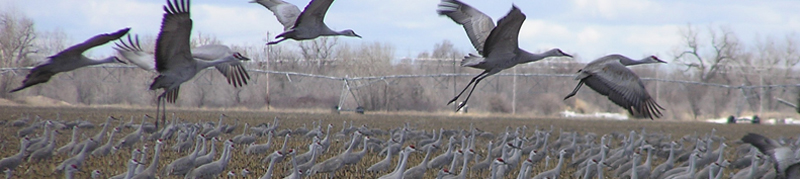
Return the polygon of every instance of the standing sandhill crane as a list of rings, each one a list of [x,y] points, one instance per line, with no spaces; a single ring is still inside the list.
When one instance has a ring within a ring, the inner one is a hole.
[[[260,4],[273,12],[279,21],[284,27],[284,32],[275,37],[281,40],[266,43],[269,45],[276,44],[288,39],[301,40],[314,39],[321,36],[349,36],[362,38],[352,30],[348,29],[341,31],[333,31],[324,23],[324,19],[327,12],[334,0],[312,0],[301,13],[298,7],[282,0],[254,0],[250,2]]]
[[[255,144],[251,143],[250,146],[249,144],[245,150],[245,154],[262,154],[268,152],[271,147],[271,143],[273,138],[274,132],[269,132],[269,134],[267,138],[267,142],[262,144]]]
[[[657,104],[654,99],[650,96],[640,78],[632,71],[625,66],[653,63],[667,63],[654,56],[650,56],[640,60],[636,60],[617,54],[612,54],[597,59],[587,64],[583,69],[579,70],[575,80],[580,80],[578,84],[571,93],[564,98],[565,100],[575,95],[582,85],[585,84],[602,95],[607,96],[609,100],[626,109],[633,116],[653,119],[658,118],[662,115],[659,109],[665,109]]]
[[[546,171],[540,173],[534,177],[532,178],[537,179],[552,178],[556,178],[560,175],[562,166],[563,164],[564,157],[567,152],[563,150],[562,149],[559,153],[559,159],[556,167],[553,169]]]
[[[367,169],[368,172],[380,172],[387,171],[390,169],[391,165],[391,158],[393,154],[394,149],[388,147],[386,155],[384,159],[374,164]]]
[[[515,5],[505,17],[500,19],[495,27],[488,16],[466,4],[456,0],[442,0],[437,10],[438,14],[447,16],[458,24],[463,26],[473,45],[482,57],[472,54],[466,57],[462,61],[461,66],[470,67],[485,70],[473,78],[460,93],[447,103],[448,105],[454,102],[472,85],[472,88],[464,101],[460,103],[456,111],[464,107],[478,83],[485,78],[518,65],[537,61],[549,57],[573,57],[556,48],[540,54],[534,54],[519,48],[518,43],[518,37],[520,28],[526,17]]]
[[[311,156],[309,160],[305,162],[298,165],[298,170],[308,173],[309,169],[315,164],[316,164],[316,160],[321,152],[319,152],[321,149],[321,145],[319,142],[315,142],[311,147]]]
[[[130,179],[156,179],[156,176],[157,168],[159,164],[160,153],[162,144],[163,144],[163,140],[162,139],[158,139],[154,148],[154,155],[150,165],[143,171],[137,174],[133,177]]]
[[[142,49],[137,35],[133,38],[128,34],[127,43],[124,39],[120,39],[119,43],[115,43],[116,47],[114,48],[121,56],[137,66],[147,71],[155,72],[156,70],[154,53]],[[227,80],[229,84],[239,87],[247,84],[250,77],[243,65],[238,61],[234,61],[220,64],[214,66]],[[211,61],[232,55],[239,52],[234,51],[227,46],[216,44],[209,44],[191,48],[192,56],[195,60]]]
[[[363,144],[362,145],[362,150],[358,152],[349,153],[348,155],[343,156],[344,164],[346,165],[350,165],[358,163],[364,156],[366,153],[368,149],[367,147],[367,143],[369,140],[369,136],[364,136],[364,138],[362,140]]]
[[[93,170],[91,173],[91,178],[93,179],[97,179],[101,178],[102,172],[101,174],[100,170]]]
[[[202,156],[198,156],[195,160],[195,166],[200,166],[209,163],[213,161],[213,158],[216,154],[216,144],[215,146],[216,141],[220,141],[219,140],[218,138],[212,138],[210,148],[211,148],[209,152],[206,154]]]
[[[150,90],[164,89],[164,92],[158,96],[157,115],[163,104],[165,106],[165,102],[173,103],[177,100],[181,84],[191,79],[200,71],[206,68],[220,64],[249,59],[243,56],[239,53],[234,53],[218,59],[209,61],[199,60],[195,60],[192,55],[190,47],[190,34],[192,27],[192,21],[190,17],[190,4],[189,0],[173,0],[163,7],[165,13],[163,17],[161,30],[158,36],[155,49],[156,69],[160,74],[153,82],[150,86]],[[166,122],[166,110],[165,107],[161,117],[162,122]],[[157,119],[156,128],[159,124]]]
[[[270,179],[274,178],[272,176],[273,169],[275,165],[277,162],[277,157],[272,157],[274,158],[271,158],[270,162],[266,170],[266,173],[260,177],[258,178],[261,179]],[[272,152],[276,155],[284,155],[282,152],[278,151],[277,151]]]
[[[29,144],[29,140],[26,136],[26,138],[22,138],[20,142],[20,150],[17,154],[1,159],[0,160],[0,170],[9,170],[5,172],[8,173],[13,173],[13,171],[18,165],[22,163],[23,158],[27,155],[26,152],[26,148]]]
[[[142,121],[137,130],[125,136],[124,138],[120,139],[116,146],[120,148],[126,147],[131,148],[136,143],[140,141],[142,136],[143,128],[145,121],[145,119],[149,117],[150,116],[146,115],[142,118]]]
[[[396,167],[395,171],[392,172],[382,176],[378,178],[381,179],[389,179],[400,178],[404,178],[403,176],[406,169],[405,168],[407,164],[407,160],[409,156],[412,152],[416,151],[416,148],[412,145],[411,145],[402,150],[399,154],[400,160],[397,162],[399,162],[398,167]]]
[[[427,165],[429,161],[430,157],[432,151],[438,147],[434,145],[433,146],[426,149],[426,153],[424,158],[422,162],[416,166],[410,168],[404,172],[404,178],[408,178],[419,179],[424,178],[424,173],[425,173],[427,169]]]
[[[85,160],[85,159],[89,152],[89,148],[90,144],[95,145],[97,145],[93,143],[97,143],[91,138],[89,138],[87,142],[83,147],[83,148],[80,153],[72,157],[67,159],[62,162],[56,167],[55,172],[59,172],[63,171],[67,167],[71,165],[76,165],[80,168]]]
[[[781,144],[774,140],[758,134],[753,133],[749,133],[740,139],[744,142],[748,143],[756,147],[760,152],[770,156],[772,162],[777,173],[778,178],[800,178],[800,159],[795,155],[795,151],[790,147],[782,146]]]
[[[65,172],[65,179],[73,179],[74,177],[74,173],[78,171],[78,166],[73,164],[67,167],[64,172]]]
[[[135,149],[132,151],[131,158],[128,164],[128,170],[125,172],[119,174],[111,177],[108,179],[128,179],[134,176],[135,175],[137,166],[141,165],[141,163],[137,160],[136,159],[137,154],[141,154],[140,153],[144,154],[146,152],[141,152],[143,151],[139,149]]]
[[[105,144],[96,148],[96,149],[91,152],[92,155],[95,156],[104,156],[110,153],[111,150],[113,145],[112,141],[115,134],[119,132],[121,130],[118,128],[114,128],[109,136],[108,142]]]
[[[189,172],[184,178],[190,179],[199,178],[211,178],[212,176],[216,176],[222,173],[227,165],[227,164],[230,159],[231,154],[231,150],[234,144],[226,142],[224,151],[222,156],[218,160],[198,167]]]
[[[111,120],[118,120],[112,116],[109,116],[104,124],[103,129],[94,136],[93,139],[100,141],[102,141],[106,134],[110,125]]]
[[[232,139],[233,140],[235,144],[249,144],[255,142],[255,138],[253,135],[249,134],[247,134],[248,126],[249,128],[249,123],[245,123],[242,134],[234,136]]]
[[[195,162],[201,144],[199,141],[205,138],[202,133],[196,137],[197,139],[195,143],[195,147],[192,153],[187,156],[182,157],[175,160],[166,166],[163,172],[167,175],[185,175],[190,170],[196,166]]]
[[[51,132],[50,135],[49,140],[47,145],[42,148],[39,149],[32,152],[29,157],[28,160],[29,163],[33,161],[35,162],[37,161],[41,161],[46,159],[50,159],[52,157],[54,148],[55,146],[55,136],[56,132]]]
[[[22,90],[31,86],[49,81],[51,77],[58,73],[70,71],[83,67],[108,63],[112,63],[117,62],[127,64],[114,56],[99,60],[90,59],[82,54],[82,53],[91,48],[102,45],[110,41],[118,39],[127,33],[131,28],[125,28],[110,34],[103,34],[97,35],[89,39],[84,42],[70,47],[62,51],[55,55],[48,57],[49,59],[44,63],[33,68],[23,81],[23,85],[10,91],[10,93]]]

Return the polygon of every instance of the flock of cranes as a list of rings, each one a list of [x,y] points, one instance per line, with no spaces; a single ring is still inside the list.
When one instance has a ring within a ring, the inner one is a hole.
[[[164,8],[161,28],[156,41],[155,53],[149,53],[142,49],[137,36],[115,43],[118,53],[135,65],[149,71],[155,70],[159,74],[150,85],[150,90],[164,89],[158,97],[156,118],[160,118],[162,124],[166,122],[166,103],[174,103],[178,99],[181,84],[192,79],[198,72],[212,66],[218,69],[235,88],[246,85],[250,77],[240,62],[251,60],[223,45],[208,45],[191,48],[190,39],[193,23],[190,14],[190,0],[168,0]],[[468,88],[473,86],[463,101],[459,103],[458,110],[465,106],[476,86],[485,78],[520,64],[534,62],[550,57],[573,57],[557,48],[541,53],[531,53],[519,47],[518,37],[520,29],[526,17],[518,7],[513,6],[506,16],[497,21],[496,26],[490,17],[478,10],[458,0],[442,0],[437,10],[438,14],[448,17],[465,29],[467,35],[478,54],[470,54],[463,59],[460,65],[485,70],[472,79],[462,91],[447,103],[448,105],[457,101]],[[632,116],[653,119],[662,116],[662,107],[651,98],[638,76],[625,66],[652,63],[667,63],[653,56],[640,60],[633,60],[622,55],[612,54],[595,60],[579,71],[575,80],[580,80],[578,86],[565,99],[574,95],[584,83],[616,104],[626,109]],[[333,31],[324,22],[324,17],[334,0],[312,0],[302,11],[296,6],[280,0],[255,0],[250,3],[257,3],[272,11],[284,28],[284,32],[278,35],[279,40],[267,43],[267,45],[277,44],[287,39],[302,40],[314,39],[321,36],[344,36],[361,37],[352,30]],[[126,28],[113,33],[97,35],[83,43],[71,47],[51,57],[43,64],[33,68],[24,81],[22,86],[10,91],[15,92],[37,84],[47,82],[53,75],[82,67],[106,63],[126,63],[113,56],[102,60],[92,60],[81,54],[88,49],[122,38],[131,28]],[[157,129],[160,122],[156,122]]]
[[[60,119],[43,119],[37,116],[36,119],[23,118],[5,125],[3,130],[7,131],[19,128],[19,152],[0,159],[0,169],[6,173],[6,178],[32,176],[26,172],[16,170],[23,163],[36,172],[48,172],[45,163],[58,163],[46,177],[62,176],[70,178],[81,171],[92,178],[216,178],[224,175],[230,178],[344,178],[370,176],[385,179],[418,178],[560,178],[568,176],[572,178],[691,179],[720,178],[747,179],[800,178],[800,139],[770,138],[751,132],[732,144],[713,130],[673,138],[669,133],[645,131],[646,129],[599,134],[582,131],[569,131],[555,127],[530,129],[526,126],[506,127],[505,132],[493,133],[476,128],[424,130],[412,125],[390,125],[385,128],[347,125],[343,124],[338,132],[331,124],[314,121],[310,127],[289,128],[281,127],[277,117],[273,122],[251,126],[204,119],[190,121],[175,118],[165,127],[155,131],[143,132],[150,124],[144,120],[129,127],[136,129],[125,135],[118,135],[127,124],[111,117],[97,126],[78,125],[89,121],[68,121]],[[123,161],[117,165],[127,170],[111,170],[101,164],[87,165],[88,161],[117,160],[122,156]],[[58,141],[58,131],[72,129],[71,141]],[[97,135],[77,141],[77,135],[97,128]],[[384,158],[374,163],[366,163],[365,158]],[[240,171],[234,171],[228,164],[239,163]],[[278,135],[283,137],[283,143],[271,143]],[[309,146],[305,151],[287,145]],[[245,135],[257,139],[252,141],[241,140]],[[21,132],[29,128],[37,129],[34,133]],[[257,146],[267,147],[259,150],[250,150]],[[109,141],[100,146],[100,141]],[[422,160],[411,161],[411,157]],[[262,144],[255,141],[268,141]]]

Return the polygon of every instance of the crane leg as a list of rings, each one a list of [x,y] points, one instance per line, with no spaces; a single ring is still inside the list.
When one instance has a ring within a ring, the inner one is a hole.
[[[267,45],[271,45],[279,43],[287,39],[288,38],[283,38],[281,39],[276,41],[268,42]]]
[[[572,92],[567,95],[564,99],[565,100],[575,95],[576,95],[577,91],[581,88],[584,83],[582,80],[581,80],[577,86],[576,86]]]
[[[477,84],[476,81],[478,81],[484,77],[487,76],[488,72],[489,71],[485,71],[480,74],[471,79],[471,80],[463,90],[457,95],[447,103],[447,105],[451,104],[457,100],[469,87],[470,85]],[[473,89],[474,91],[474,88]]]
[[[489,75],[482,75],[485,73],[481,73],[480,77],[476,79],[473,85],[472,84],[472,88],[463,102],[457,107],[456,111],[458,111],[464,107],[467,103],[473,92],[477,86],[478,83],[483,79]]]

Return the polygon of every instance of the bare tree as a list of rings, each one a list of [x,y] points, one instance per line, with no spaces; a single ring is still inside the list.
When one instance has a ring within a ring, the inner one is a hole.
[[[33,43],[36,38],[36,35],[33,21],[25,15],[13,10],[0,12],[0,59],[0,67],[18,67],[22,60],[30,54],[35,52],[33,48]],[[13,81],[15,75],[3,75],[0,85],[0,97],[4,98],[8,98],[9,96],[7,92],[11,88]]]
[[[317,65],[322,65],[322,63],[332,57],[335,49],[335,47],[338,43],[338,37],[321,37],[313,40],[299,41],[298,45],[305,60],[313,60],[317,61]]]
[[[679,52],[675,56],[674,61],[686,66],[685,72],[690,73],[693,78],[701,82],[708,83],[716,79],[721,81],[725,84],[730,84],[730,78],[722,73],[725,66],[741,60],[742,54],[742,48],[736,35],[728,27],[721,27],[717,28],[709,27],[707,35],[710,41],[706,45],[701,39],[697,28],[687,24],[687,27],[679,30],[684,44],[679,47]],[[700,85],[685,85],[687,93],[686,94],[691,107],[691,111],[694,118],[702,115],[703,104],[702,103],[708,91],[708,86]],[[714,107],[724,107],[730,102],[730,98],[724,99],[720,98],[711,105]],[[729,95],[732,93],[732,89],[721,89],[724,94]],[[705,45],[709,48],[710,53],[706,53]],[[714,110],[716,114],[720,110]]]

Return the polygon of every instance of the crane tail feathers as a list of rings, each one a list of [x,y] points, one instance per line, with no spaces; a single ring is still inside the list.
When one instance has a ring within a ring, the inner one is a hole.
[[[485,60],[485,58],[474,54],[472,54],[471,53],[467,56],[465,56],[461,63],[461,66],[475,66],[481,63]]]

